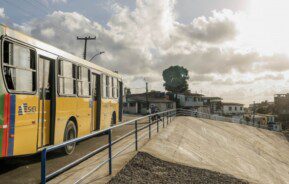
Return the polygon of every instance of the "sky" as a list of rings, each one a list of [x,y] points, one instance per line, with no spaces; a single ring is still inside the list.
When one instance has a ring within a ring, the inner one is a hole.
[[[287,8],[289,4],[288,0],[157,0],[70,0],[0,0],[0,22],[60,48],[78,56],[82,57],[83,51],[83,43],[77,40],[76,36],[96,36],[96,40],[88,42],[88,58],[100,51],[105,51],[105,54],[96,57],[93,62],[122,74],[127,87],[131,88],[133,92],[142,92],[145,88],[144,77],[149,83],[149,88],[153,90],[164,90],[163,86],[162,71],[172,65],[178,65],[183,66],[189,70],[189,87],[192,92],[202,93],[207,96],[221,96],[225,102],[238,102],[247,105],[254,101],[259,102],[265,100],[273,101],[274,93],[289,93],[289,49],[289,41],[287,19],[289,15]]]

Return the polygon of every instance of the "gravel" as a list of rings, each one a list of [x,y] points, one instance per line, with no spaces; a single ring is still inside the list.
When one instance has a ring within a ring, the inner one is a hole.
[[[196,168],[168,162],[159,159],[154,157],[147,153],[143,152],[139,152],[116,176],[111,179],[110,184],[133,183],[155,183],[164,183],[168,184],[171,183],[175,184],[182,183],[186,183],[209,184],[207,183],[218,184],[224,183],[233,184],[246,184],[250,182],[235,178],[232,176],[208,170],[204,169]]]

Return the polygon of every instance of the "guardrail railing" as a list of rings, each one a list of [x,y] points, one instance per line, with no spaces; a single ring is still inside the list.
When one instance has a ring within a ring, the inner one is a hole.
[[[108,158],[102,162],[97,165],[94,169],[83,176],[77,181],[74,183],[78,183],[94,172],[102,166],[108,162],[109,168],[109,174],[112,174],[112,160],[121,153],[130,147],[130,146],[135,145],[135,150],[138,151],[138,142],[142,139],[149,133],[149,140],[151,137],[151,133],[156,129],[158,133],[159,131],[160,122],[162,122],[164,128],[166,123],[167,124],[172,121],[172,120],[177,114],[177,109],[174,109],[166,111],[148,115],[138,118],[122,123],[113,126],[103,130],[97,131],[85,136],[67,141],[61,144],[51,146],[44,148],[41,152],[41,183],[44,184],[48,181],[54,178],[64,172],[68,170],[100,152],[108,149]],[[47,175],[46,170],[47,158],[47,154],[52,151],[60,149],[68,145],[82,141],[104,133],[108,133],[108,143],[100,147],[84,156],[61,168]],[[134,123],[134,130],[130,131],[112,142],[112,130],[125,125],[130,125]],[[127,145],[122,149],[118,152],[112,156],[112,146],[117,143],[124,139],[134,134],[135,138],[133,142]],[[139,126],[139,121],[146,119],[148,119],[148,123],[140,128]],[[141,136],[137,135],[140,131],[145,129],[148,128],[148,132]],[[157,125],[153,130],[152,127],[155,123]]]
[[[257,122],[247,121],[246,120],[242,118],[238,118],[228,117],[217,115],[205,113],[200,112],[187,109],[178,109],[178,111],[181,115],[197,117],[198,118],[208,119],[220,121],[235,123],[243,124],[256,127],[259,128],[272,130],[268,128],[270,127],[261,124]]]

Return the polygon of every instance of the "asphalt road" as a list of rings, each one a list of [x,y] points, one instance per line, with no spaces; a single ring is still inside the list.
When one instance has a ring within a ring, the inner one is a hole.
[[[40,158],[41,160],[40,154],[36,154],[29,156],[21,157],[5,159],[0,159],[0,183],[6,183],[4,184],[11,183],[40,183]],[[58,169],[85,155],[103,145],[107,144],[108,138],[107,134],[101,136],[97,136],[85,141],[81,142],[77,144],[75,152],[71,155],[64,155],[58,151],[48,153],[47,170],[47,174]],[[112,138],[114,140],[128,132],[134,129],[134,125],[127,125],[114,130],[113,129]],[[132,119],[137,118],[137,116],[126,115],[123,120],[126,121]]]

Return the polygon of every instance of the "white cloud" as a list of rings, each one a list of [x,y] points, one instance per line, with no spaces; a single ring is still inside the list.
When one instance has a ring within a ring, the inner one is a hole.
[[[5,9],[0,7],[0,18],[5,18],[6,16],[4,10]]]
[[[242,52],[237,48],[232,46],[224,46],[228,42],[235,42],[239,32],[237,24],[239,13],[235,13],[229,10],[213,11],[211,17],[197,17],[189,24],[182,24],[176,21],[174,10],[175,0],[162,1],[148,0],[137,0],[135,9],[134,10],[114,4],[113,6],[114,14],[105,27],[96,22],[90,20],[81,14],[74,12],[65,12],[57,11],[49,15],[44,19],[35,19],[15,27],[29,33],[38,38],[52,44],[76,55],[82,56],[83,48],[82,42],[75,40],[77,36],[91,35],[97,37],[95,41],[88,41],[88,58],[101,50],[105,51],[105,54],[100,56],[95,59],[95,63],[109,68],[112,70],[117,70],[124,75],[128,82],[127,84],[138,85],[139,82],[134,83],[133,81],[138,81],[140,77],[145,77],[150,80],[151,85],[155,89],[162,89],[162,70],[172,65],[180,65],[184,66],[193,74],[191,83],[196,81],[200,82],[191,86],[192,90],[199,89],[204,89],[203,83],[209,82],[216,75],[233,75],[232,79],[218,81],[228,84],[237,86],[234,90],[244,89],[244,85],[252,85],[246,82],[251,80],[242,79],[238,84],[238,78],[233,74],[261,74],[267,71],[276,72],[289,70],[287,55],[276,54],[264,55],[254,51]],[[216,86],[217,95],[222,95],[222,90],[233,91]],[[272,77],[272,80],[283,80],[279,77]],[[217,85],[216,80],[214,85]]]
[[[53,28],[48,28],[41,30],[41,35],[48,38],[51,38],[55,36],[55,32]]]
[[[53,4],[54,3],[67,3],[67,0],[51,0]]]

